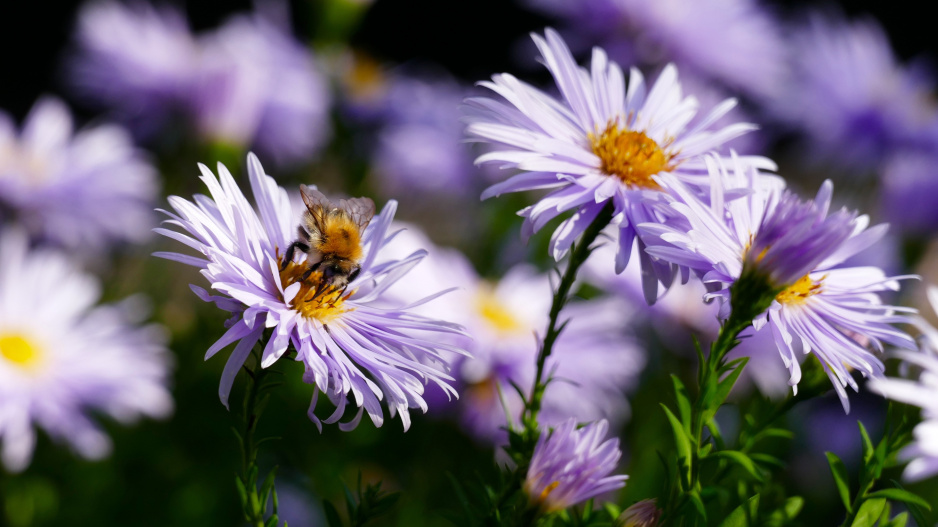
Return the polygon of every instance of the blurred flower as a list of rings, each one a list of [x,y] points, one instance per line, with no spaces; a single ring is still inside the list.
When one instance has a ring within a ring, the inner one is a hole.
[[[457,381],[464,386],[457,410],[464,425],[473,436],[492,443],[502,441],[507,423],[506,410],[517,424],[524,404],[511,382],[526,390],[533,384],[538,344],[535,335],[543,332],[547,326],[551,299],[551,285],[548,277],[527,266],[515,266],[496,282],[481,279],[465,256],[457,251],[433,246],[422,234],[410,227],[395,239],[399,242],[389,255],[392,259],[417,247],[428,247],[431,252],[410,275],[388,291],[388,296],[408,303],[447,285],[460,287],[431,304],[419,307],[422,313],[455,321],[466,327],[471,340],[464,336],[459,346],[471,350],[472,358],[461,359],[455,367]],[[554,378],[545,392],[540,420],[549,426],[558,425],[571,417],[587,420],[609,419],[615,427],[621,425],[628,416],[629,408],[625,393],[636,384],[645,362],[643,350],[625,329],[628,312],[623,302],[612,298],[570,303],[563,312],[569,322],[556,342],[544,369]]]
[[[732,287],[739,280],[765,281],[766,292],[778,291],[767,310],[753,319],[753,328],[757,331],[769,324],[782,358],[791,375],[789,384],[796,387],[801,375],[799,362],[802,355],[813,352],[820,360],[839,395],[846,411],[850,410],[844,386],[859,389],[849,370],[855,369],[870,377],[883,375],[884,365],[868,348],[883,352],[883,342],[900,347],[914,347],[914,341],[904,332],[891,327],[892,323],[908,322],[907,309],[883,304],[877,293],[899,289],[898,277],[888,277],[877,267],[835,268],[848,258],[876,243],[885,233],[885,224],[867,230],[868,217],[844,210],[828,215],[833,187],[826,181],[813,202],[805,202],[778,186],[774,180],[738,166],[730,172],[714,156],[707,159],[714,182],[709,206],[670,175],[660,175],[655,179],[673,195],[672,210],[678,221],[638,226],[647,237],[655,236],[662,244],[647,249],[653,255],[696,270],[713,289],[707,296],[720,298],[723,303],[722,319],[729,315],[728,307],[737,308],[737,300],[728,298]],[[745,188],[750,194],[734,199],[729,194]]]
[[[570,38],[584,47],[601,44],[619,63],[642,63],[654,67],[673,61],[684,70],[692,70],[701,77],[717,80],[726,86],[754,96],[765,96],[781,80],[785,71],[785,46],[775,19],[756,0],[671,0],[651,2],[640,0],[590,0],[574,3],[557,0],[527,0],[534,7],[564,19],[568,24]]]
[[[406,306],[380,306],[384,292],[426,255],[421,249],[404,258],[376,263],[379,251],[392,239],[387,231],[397,207],[392,200],[363,232],[361,270],[347,291],[324,286],[321,271],[302,277],[308,267],[291,261],[282,269],[282,253],[293,241],[301,216],[292,206],[285,190],[266,174],[254,154],[248,155],[248,173],[258,212],[253,209],[226,168],[219,163],[219,180],[203,165],[199,165],[212,198],[196,195],[193,203],[172,195],[168,200],[178,215],[167,212],[171,223],[185,231],[156,230],[200,252],[199,257],[173,253],[156,253],[162,257],[199,267],[213,289],[225,296],[213,296],[201,288],[192,286],[198,297],[232,313],[227,332],[206,352],[206,359],[230,344],[237,342],[223,372],[218,394],[225,406],[235,377],[255,345],[270,330],[260,365],[267,368],[285,354],[291,343],[305,367],[304,381],[316,385],[309,415],[318,426],[322,426],[313,411],[321,389],[338,408],[325,422],[330,424],[341,419],[351,396],[360,411],[351,421],[338,425],[344,430],[356,427],[364,410],[378,427],[384,422],[380,400],[386,401],[391,418],[400,413],[405,430],[410,426],[409,408],[428,409],[423,396],[425,383],[434,382],[450,395],[455,395],[443,352],[461,353],[460,348],[435,340],[447,334],[462,334],[462,329],[454,324],[415,315]],[[433,297],[419,299],[418,304]]]
[[[412,193],[463,195],[472,189],[477,170],[473,165],[470,149],[464,140],[459,108],[466,91],[452,80],[426,80],[411,76],[397,75],[389,80],[384,103],[386,107],[383,125],[378,133],[373,169],[379,177],[379,183],[388,195]]]
[[[168,5],[156,7],[144,2],[126,4],[113,1],[88,2],[79,12],[75,39],[77,46],[75,57],[68,65],[70,82],[81,96],[97,105],[111,108],[121,117],[132,123],[135,130],[145,136],[156,132],[168,117],[181,108],[193,87],[198,66],[198,48],[182,12]]]
[[[917,325],[922,330],[924,342],[922,352],[897,352],[897,356],[910,364],[921,368],[921,372],[917,381],[897,378],[880,378],[871,380],[869,384],[870,389],[888,398],[893,399],[922,408],[922,421],[913,431],[915,441],[901,452],[900,457],[910,461],[903,474],[903,478],[910,481],[916,481],[938,475],[938,330],[930,326],[922,319],[916,319]],[[928,289],[928,297],[933,310],[938,312],[938,288],[931,285]]]
[[[706,170],[701,155],[754,128],[743,122],[712,131],[708,126],[736,104],[728,99],[693,129],[686,126],[696,115],[697,102],[691,97],[683,98],[675,67],[667,66],[647,94],[643,77],[633,68],[627,92],[621,68],[608,61],[602,49],[594,49],[590,71],[578,67],[562,39],[548,28],[545,39],[532,35],[565,100],[559,101],[506,73],[480,84],[503,96],[506,102],[488,98],[468,98],[469,114],[467,132],[470,137],[504,147],[479,157],[477,163],[498,162],[505,168],[516,168],[524,171],[484,191],[483,199],[504,193],[538,189],[555,189],[544,198],[519,213],[526,218],[521,232],[528,237],[559,215],[574,208],[576,212],[557,227],[551,240],[551,252],[558,261],[610,201],[615,209],[613,223],[619,227],[615,271],[625,270],[636,235],[635,225],[655,220],[650,203],[660,198],[660,188],[651,177],[660,173],[670,173],[688,182],[706,183]],[[654,261],[640,251],[646,301],[655,302],[659,281],[667,287],[673,278],[672,265]],[[765,158],[749,160],[762,166],[775,166]]]
[[[629,476],[623,475],[609,476],[615,469],[621,455],[618,438],[604,440],[608,430],[608,424],[604,419],[577,429],[577,420],[571,417],[551,432],[542,432],[534,451],[523,488],[531,500],[546,512],[560,511],[603,493],[622,488]]]
[[[779,84],[774,107],[778,118],[797,126],[806,134],[811,153],[820,159],[834,162],[846,168],[864,172],[873,172],[886,155],[898,147],[921,143],[928,127],[936,118],[936,106],[932,99],[933,79],[920,68],[907,68],[899,64],[881,27],[872,18],[848,22],[839,17],[814,15],[805,26],[796,30],[790,39],[793,72],[788,83]]]
[[[152,204],[159,189],[155,170],[133,146],[131,139],[123,129],[113,125],[99,125],[74,132],[72,118],[66,106],[57,99],[47,97],[36,102],[19,132],[9,116],[0,111],[0,217],[5,211],[10,214],[34,236],[83,252],[93,253],[102,249],[110,242],[125,240],[139,242],[149,235],[153,223]]]
[[[656,527],[662,511],[657,508],[656,499],[645,499],[634,504],[624,511],[617,519],[615,525],[623,527]]]
[[[105,414],[125,424],[132,422],[140,416],[165,417],[172,412],[173,402],[167,387],[169,357],[164,347],[165,335],[158,326],[137,326],[141,309],[131,298],[115,305],[93,306],[100,295],[100,286],[94,278],[76,269],[66,255],[47,249],[28,251],[25,236],[20,231],[9,231],[0,235],[0,403],[0,438],[2,442],[2,460],[7,469],[16,472],[23,470],[31,460],[36,441],[34,425],[44,429],[54,440],[68,443],[81,457],[99,459],[109,455],[111,441],[92,419],[92,414]]]
[[[326,81],[317,70],[311,51],[295,40],[287,31],[260,15],[234,17],[215,32],[202,37],[198,85],[191,100],[200,134],[207,140],[244,147],[252,145],[279,163],[290,163],[306,161],[316,154],[330,136],[329,108],[330,98]]]
[[[931,235],[938,227],[938,207],[935,207],[934,196],[938,195],[938,150],[928,151],[923,150],[899,151],[886,162],[881,175],[881,206],[886,219],[894,230],[908,234],[923,236]]]

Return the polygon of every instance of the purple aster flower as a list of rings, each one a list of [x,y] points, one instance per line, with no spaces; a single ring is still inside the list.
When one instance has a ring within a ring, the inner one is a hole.
[[[468,98],[469,113],[467,133],[474,139],[490,142],[501,148],[478,157],[477,163],[499,162],[503,168],[516,168],[523,172],[485,190],[483,199],[503,193],[539,189],[553,189],[544,199],[520,212],[526,219],[521,232],[528,237],[560,214],[575,209],[574,214],[559,225],[550,242],[554,258],[558,260],[610,201],[614,207],[613,223],[618,226],[618,249],[614,265],[618,273],[626,268],[636,236],[635,225],[656,220],[651,204],[661,197],[660,188],[652,176],[667,172],[689,183],[706,183],[706,169],[701,155],[754,128],[743,122],[712,131],[710,124],[731,109],[736,102],[727,100],[694,127],[686,126],[696,116],[697,100],[683,96],[674,66],[667,66],[649,90],[641,74],[633,68],[627,89],[620,67],[608,61],[604,50],[594,49],[590,71],[577,66],[564,42],[553,30],[546,30],[546,39],[532,35],[564,98],[561,102],[507,74],[495,75],[492,82],[480,83],[503,97],[504,101],[487,98]],[[654,261],[643,251],[639,253],[643,273],[645,296],[650,304],[655,300],[659,281],[666,286],[673,280],[674,270],[670,264]],[[763,166],[772,166],[770,161],[762,158],[750,160]]]
[[[269,332],[260,364],[267,368],[285,354],[291,344],[305,367],[304,381],[315,386],[309,416],[318,426],[322,426],[314,413],[318,392],[323,391],[337,408],[324,422],[333,423],[342,418],[350,398],[360,410],[350,422],[339,424],[342,429],[355,428],[365,410],[377,427],[383,423],[382,400],[386,401],[391,418],[399,413],[406,431],[410,424],[409,408],[428,409],[423,397],[424,385],[431,381],[453,396],[447,353],[462,353],[461,349],[440,340],[442,336],[463,333],[457,325],[413,314],[407,306],[388,307],[383,299],[385,292],[427,254],[421,249],[401,259],[383,260],[380,251],[395,235],[388,232],[397,204],[392,201],[369,223],[362,235],[361,271],[346,290],[327,286],[322,272],[306,274],[307,267],[302,260],[284,263],[283,254],[293,241],[302,214],[293,208],[285,190],[266,174],[254,154],[247,156],[250,184],[258,209],[256,213],[224,166],[219,163],[218,180],[204,164],[199,167],[211,197],[196,195],[193,203],[175,196],[168,199],[176,213],[167,212],[169,223],[182,229],[183,233],[160,228],[156,231],[199,251],[199,257],[173,253],[156,253],[160,256],[198,267],[220,297],[193,285],[198,296],[233,314],[226,333],[206,352],[206,360],[225,347],[237,342],[223,371],[218,395],[226,406],[234,378],[254,347]],[[417,305],[433,297],[419,299]]]
[[[938,195],[938,149],[929,151],[921,150],[899,151],[887,160],[883,169],[881,178],[880,205],[884,215],[894,229],[909,234],[923,236],[931,235],[938,227],[938,209],[934,203],[934,196]]]
[[[595,496],[624,487],[627,475],[608,475],[616,469],[620,454],[618,438],[605,440],[609,424],[604,420],[597,421],[578,429],[576,419],[571,418],[549,433],[543,432],[535,447],[524,485],[524,489],[532,502],[537,504],[545,512],[557,512]]]
[[[138,326],[141,305],[132,299],[113,305],[94,306],[100,295],[100,286],[94,278],[79,271],[67,255],[48,249],[28,251],[25,235],[17,230],[0,234],[0,402],[0,456],[7,469],[16,472],[25,469],[32,457],[36,442],[36,427],[41,428],[56,441],[67,443],[83,458],[99,459],[109,454],[112,443],[91,416],[104,414],[126,424],[144,416],[160,418],[171,414],[173,402],[166,385],[170,359],[164,347],[165,335],[159,326]]]
[[[153,134],[167,117],[181,108],[195,82],[198,65],[198,47],[183,13],[167,4],[157,7],[141,2],[126,4],[110,1],[88,3],[79,13],[75,39],[77,48],[74,59],[68,64],[70,81],[80,95],[94,104],[114,109],[116,113],[133,124],[135,129],[143,135]]]
[[[285,30],[262,15],[234,17],[214,33],[202,37],[199,82],[191,101],[200,133],[206,140],[233,144],[240,147],[252,145],[281,164],[305,161],[314,156],[330,136],[329,115],[330,98],[326,82],[318,71],[310,51],[298,42]]]
[[[652,498],[639,501],[628,508],[617,518],[616,524],[625,527],[656,527],[662,511],[658,509],[656,499]]]
[[[708,296],[720,298],[723,304],[722,318],[728,317],[730,288],[737,280],[753,278],[766,281],[770,290],[778,291],[767,310],[752,321],[756,332],[769,325],[782,358],[791,375],[789,384],[796,387],[801,375],[799,362],[803,355],[812,352],[820,359],[846,410],[850,410],[844,387],[859,389],[849,370],[855,369],[870,377],[883,376],[884,366],[874,351],[883,352],[883,343],[904,347],[915,347],[910,337],[890,324],[908,322],[907,309],[883,304],[877,293],[898,290],[900,277],[888,277],[877,267],[837,267],[848,258],[871,246],[885,234],[885,224],[867,229],[868,217],[844,210],[828,215],[832,191],[831,182],[825,182],[814,201],[805,202],[781,188],[775,179],[737,165],[731,173],[716,157],[708,158],[713,184],[710,205],[700,202],[696,195],[670,175],[657,176],[657,181],[672,193],[671,210],[676,216],[675,222],[641,225],[644,235],[653,236],[662,244],[647,248],[654,256],[695,269],[715,291]],[[728,195],[742,189],[748,194],[734,199]]]
[[[74,249],[92,254],[114,241],[141,241],[148,236],[153,223],[152,204],[159,189],[155,170],[134,147],[127,131],[113,125],[98,125],[75,132],[68,108],[59,99],[43,98],[34,105],[19,132],[9,116],[0,111],[0,218],[6,213],[28,229],[31,235]]]
[[[923,422],[917,425],[913,432],[915,441],[901,452],[900,457],[905,460],[911,460],[903,474],[905,480],[916,481],[938,475],[938,331],[922,319],[916,318],[916,324],[923,332],[923,341],[922,352],[898,352],[896,355],[911,365],[919,367],[922,371],[916,381],[897,378],[873,378],[869,384],[870,389],[886,397],[922,408]],[[928,289],[928,297],[933,310],[938,311],[938,288],[931,285]]]
[[[872,18],[848,22],[838,17],[814,15],[805,26],[795,31],[790,39],[793,61],[793,70],[788,83],[779,84],[775,105],[777,117],[801,128],[807,136],[811,152],[819,159],[835,162],[846,168],[867,172],[874,171],[885,156],[899,146],[920,143],[928,125],[934,121],[936,114],[932,99],[933,79],[924,73],[924,68],[906,67],[899,63],[882,28]]]
[[[664,2],[649,2],[641,0],[589,0],[585,2],[572,3],[555,0],[527,0],[533,7],[557,16],[566,22],[570,39],[584,47],[601,44],[619,63],[641,63],[652,66],[660,66],[667,62],[675,62],[684,70],[692,70],[702,77],[714,79],[731,88],[755,96],[766,96],[783,77],[785,72],[785,47],[777,21],[755,0],[671,0]]]
[[[427,247],[431,252],[413,272],[389,290],[388,296],[410,303],[447,285],[460,287],[435,302],[416,308],[426,315],[433,315],[457,322],[466,327],[468,337],[460,337],[459,346],[471,351],[472,358],[460,358],[454,367],[454,375],[461,386],[461,401],[456,409],[465,428],[475,437],[483,441],[497,443],[505,438],[504,428],[509,425],[506,410],[516,425],[522,413],[523,401],[511,386],[512,382],[526,389],[533,384],[538,343],[534,335],[543,332],[547,325],[551,299],[550,277],[527,266],[515,266],[496,282],[481,279],[465,256],[457,251],[433,246],[415,227],[409,227],[397,237],[400,243],[389,251],[391,257],[400,257],[417,247]],[[550,426],[559,425],[572,416],[586,420],[609,419],[615,427],[621,425],[630,413],[626,392],[636,384],[645,362],[644,351],[624,328],[628,310],[619,299],[597,299],[586,302],[572,302],[563,312],[570,321],[558,339],[545,367],[554,379],[545,392],[540,421]]]
[[[462,195],[474,187],[473,182],[478,170],[473,166],[471,152],[464,140],[459,107],[466,93],[464,89],[451,80],[426,80],[416,77],[398,75],[389,80],[383,103],[387,110],[383,117],[383,125],[378,135],[373,167],[383,188],[390,194],[420,193]]]

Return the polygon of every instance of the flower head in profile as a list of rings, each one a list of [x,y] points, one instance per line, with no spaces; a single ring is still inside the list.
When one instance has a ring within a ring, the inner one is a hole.
[[[124,129],[113,125],[100,125],[76,131],[68,108],[58,99],[44,98],[35,103],[19,132],[9,116],[0,111],[0,217],[11,216],[34,237],[83,252],[94,253],[117,241],[140,241],[149,235],[153,221],[152,204],[158,191],[158,183],[154,169],[134,147],[130,136]]]
[[[94,415],[105,415],[127,424],[141,416],[164,417],[172,412],[173,402],[167,387],[170,358],[164,346],[165,336],[160,327],[138,325],[141,305],[132,299],[113,305],[94,305],[100,295],[100,286],[95,279],[75,268],[66,255],[49,249],[29,250],[25,235],[19,231],[0,233],[0,401],[0,457],[8,470],[21,471],[30,463],[36,443],[36,428],[41,428],[57,442],[68,443],[82,458],[99,459],[108,455],[112,447],[110,439],[94,421]]]
[[[897,356],[910,365],[917,366],[921,371],[917,380],[913,380],[889,377],[873,379],[869,384],[870,389],[888,398],[922,408],[922,421],[913,431],[915,441],[901,452],[900,457],[910,461],[903,473],[903,478],[909,481],[917,481],[938,475],[938,331],[922,319],[916,319],[916,324],[923,332],[923,344],[921,352],[897,352]],[[928,296],[932,309],[938,312],[938,288],[931,285],[928,289]]]
[[[543,199],[519,213],[525,217],[523,235],[530,236],[559,215],[572,210],[574,214],[562,222],[551,238],[551,252],[559,260],[604,208],[611,203],[619,242],[614,265],[618,273],[626,268],[636,236],[635,225],[656,220],[650,204],[660,198],[661,188],[652,177],[667,172],[691,185],[707,184],[703,154],[754,128],[748,124],[738,123],[715,129],[710,125],[731,109],[736,101],[726,100],[693,126],[688,126],[697,113],[697,100],[683,95],[675,66],[667,66],[649,88],[641,74],[633,69],[627,86],[620,66],[610,62],[602,49],[594,48],[590,70],[578,67],[563,40],[549,28],[544,38],[532,36],[563,97],[560,101],[506,73],[480,84],[503,98],[468,98],[468,135],[477,140],[495,144],[495,150],[478,157],[477,163],[496,163],[522,172],[485,190],[483,199],[503,193],[540,189],[552,189]],[[659,281],[668,286],[675,275],[671,264],[651,260],[643,250],[640,254],[647,301],[655,301]],[[771,161],[755,157],[748,160],[771,168]]]
[[[628,475],[610,475],[616,468],[621,455],[618,438],[606,439],[608,424],[604,419],[578,428],[576,419],[570,418],[551,432],[542,432],[534,451],[524,484],[524,489],[530,500],[545,512],[553,512],[562,510],[596,496],[623,487]]]
[[[202,298],[233,314],[226,333],[206,352],[207,359],[226,346],[237,342],[224,369],[218,394],[226,405],[233,380],[255,345],[267,334],[260,365],[267,368],[293,347],[305,368],[304,381],[315,386],[309,417],[321,427],[314,412],[318,393],[323,391],[337,408],[325,423],[341,420],[349,402],[360,409],[352,420],[339,426],[344,429],[354,428],[365,411],[378,427],[384,422],[381,400],[385,402],[392,418],[399,413],[405,429],[410,425],[410,408],[428,409],[423,396],[426,383],[435,383],[451,396],[448,356],[463,350],[444,342],[444,336],[463,333],[457,325],[413,314],[407,305],[388,306],[382,295],[427,254],[421,249],[401,259],[382,260],[379,253],[395,236],[388,230],[397,205],[390,201],[361,233],[360,272],[352,276],[347,288],[334,287],[326,270],[318,270],[301,255],[285,260],[285,253],[294,241],[302,214],[292,206],[285,190],[266,174],[254,154],[247,156],[250,184],[257,206],[256,212],[223,164],[218,166],[218,179],[207,167],[199,165],[210,196],[196,196],[192,202],[173,196],[168,200],[176,213],[168,212],[169,222],[183,231],[156,229],[200,253],[196,256],[162,252],[157,255],[199,267],[218,297],[194,285],[193,290]],[[420,299],[416,305],[433,297]]]
[[[844,209],[829,213],[833,185],[827,180],[813,201],[804,201],[782,188],[775,178],[759,174],[738,164],[731,170],[717,158],[708,158],[713,184],[709,203],[705,203],[675,178],[665,175],[656,180],[671,193],[670,213],[673,221],[640,226],[645,234],[656,241],[647,251],[658,257],[696,270],[711,287],[710,297],[721,298],[721,318],[729,316],[730,310],[751,309],[755,331],[769,326],[784,363],[790,372],[789,384],[796,387],[801,378],[800,361],[810,352],[819,358],[846,410],[850,410],[845,387],[859,388],[850,371],[857,370],[869,377],[883,376],[884,365],[875,352],[882,352],[884,344],[902,347],[915,347],[909,335],[891,326],[895,323],[907,322],[906,309],[883,304],[877,293],[898,290],[900,277],[888,277],[877,267],[841,267],[845,260],[876,243],[886,232],[885,224],[868,229],[869,218]]]

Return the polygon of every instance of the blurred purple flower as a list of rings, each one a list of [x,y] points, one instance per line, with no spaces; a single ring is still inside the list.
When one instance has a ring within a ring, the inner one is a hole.
[[[403,254],[414,247],[430,247],[431,253],[410,275],[388,291],[388,295],[409,302],[440,288],[442,284],[457,285],[459,289],[422,308],[422,312],[455,321],[466,327],[471,340],[464,338],[460,346],[472,351],[472,358],[461,359],[455,366],[457,380],[464,386],[457,410],[466,428],[477,438],[497,443],[505,437],[502,428],[508,426],[506,410],[517,424],[523,407],[522,399],[511,386],[512,381],[526,391],[533,384],[538,343],[535,336],[546,329],[551,300],[551,289],[548,276],[526,266],[513,267],[496,283],[481,279],[463,254],[434,246],[420,234],[410,228],[399,235],[398,253]],[[621,425],[628,416],[629,408],[625,393],[636,383],[645,362],[643,350],[625,329],[627,307],[616,298],[569,303],[563,314],[570,322],[558,339],[545,368],[553,378],[545,393],[540,421],[549,425],[558,425],[570,417],[586,420],[609,419],[615,427]]]
[[[618,438],[604,440],[608,430],[608,424],[604,419],[577,429],[577,419],[570,418],[550,432],[543,431],[536,445],[523,487],[530,500],[547,513],[562,510],[601,494],[622,488],[629,476],[623,475],[610,475],[616,468],[621,455]]]
[[[260,14],[252,16],[235,16],[215,32],[201,37],[200,66],[198,84],[191,101],[200,133],[206,140],[244,147],[252,145],[280,164],[306,161],[315,155],[330,137],[331,132],[329,119],[330,99],[327,83],[318,70],[310,50],[295,40],[289,32]]]
[[[818,159],[861,172],[873,172],[889,153],[900,147],[923,144],[936,117],[936,106],[932,97],[934,79],[920,67],[907,67],[900,64],[892,51],[887,36],[874,19],[864,19],[847,22],[840,17],[814,14],[804,26],[796,29],[788,40],[792,50],[792,72],[787,83],[779,84],[772,107],[778,118],[800,128],[805,134],[810,153]]]
[[[896,231],[914,235],[931,235],[938,227],[938,209],[935,205],[935,197],[938,193],[938,149],[931,151],[920,150],[900,151],[890,157],[882,170],[881,183],[881,207],[885,218]]]
[[[149,236],[155,219],[151,208],[159,189],[155,170],[134,147],[131,139],[124,129],[114,125],[99,125],[74,132],[70,111],[60,100],[48,97],[37,101],[18,132],[11,118],[0,110],[0,217],[9,214],[33,236],[84,253],[93,254],[115,241],[139,242]]]
[[[415,192],[420,193],[461,195],[473,189],[478,170],[474,167],[471,150],[464,140],[460,106],[467,92],[452,80],[444,79],[428,80],[399,74],[389,80],[385,91],[383,121],[378,136],[373,168],[379,177],[379,182],[389,195]]]
[[[577,49],[597,45],[605,49],[613,59],[623,64],[643,64],[654,68],[673,61],[684,71],[690,71],[703,78],[717,80],[725,86],[758,97],[766,96],[785,75],[785,46],[777,23],[772,15],[755,0],[671,0],[651,2],[643,0],[591,0],[573,3],[555,0],[527,0],[530,5],[564,20],[565,33]]]
[[[130,122],[135,130],[145,137],[157,131],[167,118],[182,107],[194,86],[198,64],[199,50],[183,13],[167,4],[156,7],[144,2],[120,3],[113,0],[87,3],[79,12],[75,38],[77,48],[74,58],[67,66],[70,81],[80,96],[98,106],[109,107],[120,117]]]
[[[94,278],[79,271],[67,255],[48,249],[28,251],[25,236],[19,230],[0,234],[0,402],[0,439],[2,443],[2,460],[8,471],[22,471],[31,461],[36,441],[34,426],[44,429],[54,440],[67,443],[82,457],[96,460],[108,456],[112,442],[93,420],[93,415],[104,414],[126,424],[142,416],[161,418],[172,413],[173,402],[167,387],[170,358],[164,346],[166,336],[158,326],[139,326],[141,307],[133,298],[114,305],[94,306],[100,295],[100,285]]]
[[[351,284],[347,292],[329,288],[319,294],[321,272],[301,280],[306,267],[301,263],[291,262],[281,271],[283,251],[292,243],[302,214],[293,208],[285,190],[268,176],[253,153],[247,157],[250,184],[258,209],[257,213],[223,165],[218,166],[219,179],[201,164],[202,178],[212,197],[194,196],[194,203],[172,195],[168,200],[177,214],[165,212],[181,232],[161,228],[156,231],[199,252],[200,257],[167,252],[154,254],[200,268],[219,297],[192,285],[197,296],[232,314],[226,333],[206,352],[206,360],[223,348],[237,342],[224,369],[218,391],[225,406],[236,375],[266,330],[271,332],[260,362],[265,369],[284,355],[291,344],[305,367],[304,381],[315,386],[309,416],[319,427],[321,423],[314,413],[320,389],[337,408],[324,422],[331,424],[342,418],[350,398],[360,410],[351,421],[338,425],[343,431],[356,427],[365,410],[377,427],[384,422],[381,400],[386,402],[391,418],[399,414],[405,430],[410,426],[409,408],[428,409],[423,396],[425,383],[435,383],[451,396],[457,394],[449,385],[449,353],[464,353],[458,347],[442,342],[441,336],[464,334],[461,326],[413,314],[407,305],[386,306],[385,292],[425,256],[426,251],[418,250],[401,259],[376,260],[395,234],[387,232],[397,207],[393,200],[370,222],[362,236],[363,255],[360,274]],[[418,299],[415,305],[432,300],[432,296]]]
[[[482,198],[535,189],[553,189],[545,198],[518,213],[526,218],[521,233],[528,237],[558,216],[573,209],[574,214],[559,225],[551,238],[551,254],[559,261],[575,240],[610,202],[613,206],[613,224],[618,226],[618,249],[615,259],[616,273],[626,269],[636,237],[635,225],[656,219],[650,204],[660,199],[661,191],[652,178],[657,174],[672,174],[689,183],[707,183],[706,168],[701,155],[754,128],[751,124],[737,123],[716,130],[710,126],[736,104],[727,99],[694,127],[687,127],[698,111],[695,98],[683,96],[674,66],[667,66],[648,90],[641,74],[633,68],[627,88],[620,66],[608,61],[604,50],[595,48],[589,70],[577,66],[564,41],[550,28],[544,37],[531,35],[562,94],[561,102],[508,74],[495,75],[492,82],[480,83],[500,95],[504,100],[481,97],[468,99],[468,134],[472,139],[495,144],[499,149],[480,156],[476,163],[499,163],[504,168],[516,168],[523,172],[488,188]],[[659,282],[667,287],[673,280],[675,269],[669,264],[656,261],[639,252],[646,301],[655,302]],[[768,159],[761,158],[748,160],[761,166],[775,167]]]

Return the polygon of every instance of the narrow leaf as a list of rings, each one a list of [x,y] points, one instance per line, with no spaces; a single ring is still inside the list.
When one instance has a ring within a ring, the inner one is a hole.
[[[692,408],[690,399],[686,388],[676,375],[671,375],[677,402],[678,410],[682,424],[683,424],[685,433],[689,438],[691,434]]]
[[[903,489],[893,488],[889,489],[885,489],[874,492],[868,495],[871,498],[883,498],[895,501],[898,501],[909,504],[914,504],[927,510],[931,511],[931,506],[929,503],[919,496]]]
[[[690,483],[690,462],[693,451],[689,437],[684,432],[682,424],[664,404],[661,405],[672,427],[674,437],[677,450],[679,464],[682,469],[682,477],[684,484],[684,488],[688,488]]]
[[[741,467],[754,478],[758,481],[763,481],[763,477],[760,471],[750,457],[744,453],[739,451],[728,450],[726,451],[718,451],[713,455],[717,457],[724,458]]]
[[[718,527],[748,527],[752,525],[751,520],[756,519],[760,499],[760,495],[756,494],[744,503],[740,505],[729,514]]]
[[[850,502],[851,495],[848,481],[848,477],[846,467],[836,454],[829,452],[825,452],[841,499],[848,513],[852,512]]]
[[[880,499],[868,499],[864,501],[859,510],[856,517],[850,527],[873,527],[879,519],[886,504],[886,499],[878,498]]]
[[[332,503],[328,500],[323,500],[323,507],[324,511],[327,521],[329,527],[344,527],[340,517],[336,509]]]
[[[872,459],[875,450],[873,444],[865,427],[861,421],[857,421],[862,439],[862,447],[864,464],[869,464],[870,459]]]

